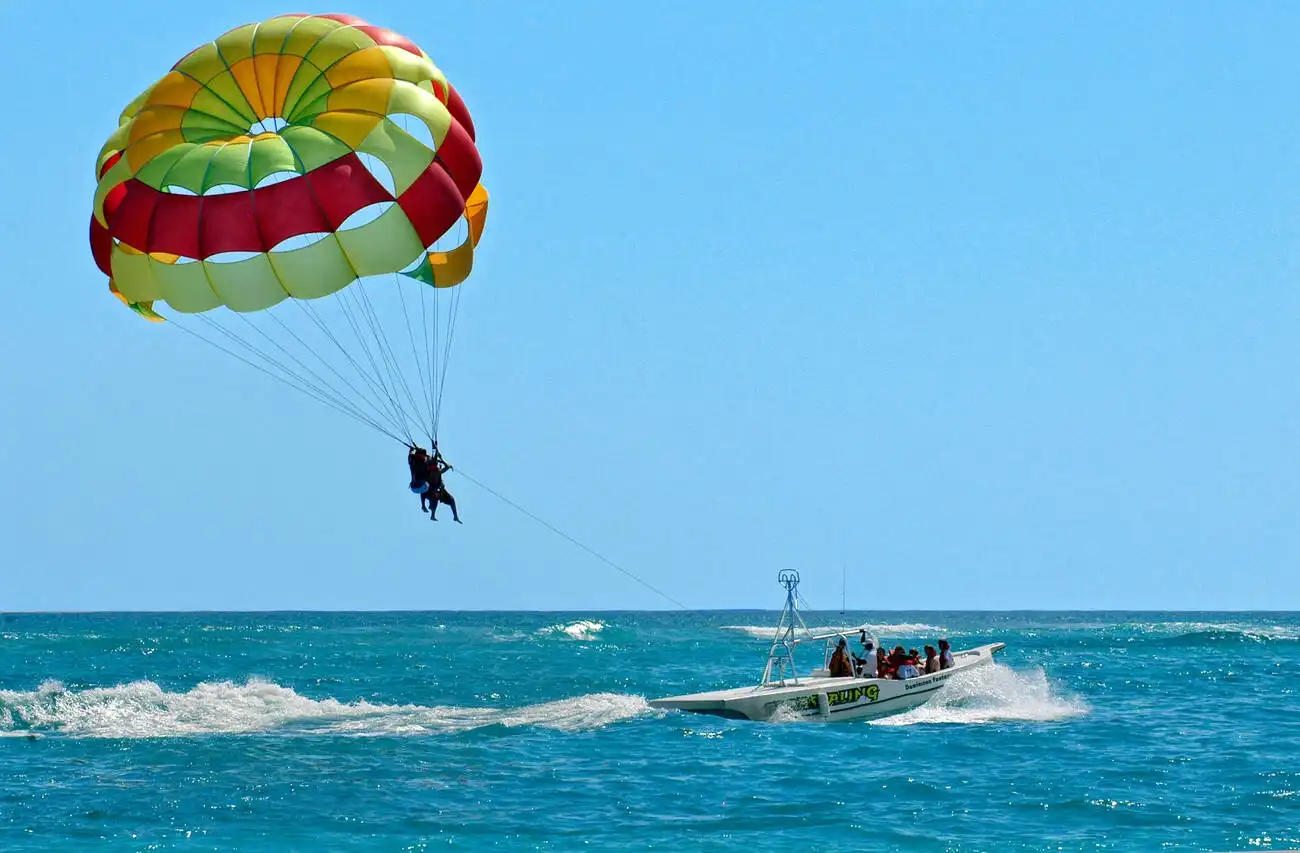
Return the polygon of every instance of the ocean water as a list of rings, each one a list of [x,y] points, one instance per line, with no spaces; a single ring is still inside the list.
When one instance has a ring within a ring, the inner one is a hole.
[[[652,710],[647,698],[755,682],[778,614],[748,611],[695,613],[368,613],[0,614],[0,851],[633,851],[1187,851],[1300,849],[1300,614],[853,612],[808,621],[837,625],[872,623],[883,640],[918,646],[946,635],[956,648],[999,640],[1008,644],[998,664],[957,677],[928,706],[884,721],[755,723]]]

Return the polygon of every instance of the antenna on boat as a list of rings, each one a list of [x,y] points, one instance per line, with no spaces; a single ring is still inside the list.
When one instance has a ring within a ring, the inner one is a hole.
[[[797,589],[800,579],[798,570],[786,569],[779,572],[777,581],[787,589],[787,598],[778,623],[777,632],[769,651],[768,660],[763,673],[761,684],[767,684],[774,681],[784,685],[787,668],[795,683],[799,680],[793,664],[793,650],[798,641],[795,636],[796,627],[801,628],[804,634],[811,638],[811,634],[798,611],[797,602]]]
[[[846,594],[846,564],[842,562],[842,597],[840,614],[842,618],[845,612]]]

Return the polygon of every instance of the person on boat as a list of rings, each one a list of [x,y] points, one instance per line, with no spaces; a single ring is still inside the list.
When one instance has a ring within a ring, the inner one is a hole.
[[[889,665],[894,678],[901,679],[907,677],[904,672],[904,667],[908,665],[909,661],[909,655],[901,645],[896,647],[889,655]]]
[[[916,650],[912,649],[903,659],[897,670],[897,677],[900,679],[919,677],[921,673],[917,665],[919,656]]]
[[[889,660],[892,656],[882,647],[876,650],[876,671],[882,679],[891,679],[894,675],[894,666]]]
[[[411,478],[409,487],[412,492],[420,496],[422,512],[428,512],[428,502],[429,485],[427,471],[429,461],[427,451],[417,445],[408,445],[408,466]]]
[[[459,517],[455,499],[447,489],[443,476],[446,472],[452,470],[452,466],[443,458],[435,442],[433,457],[427,461],[426,472],[431,520],[436,521],[436,510],[439,503],[448,505],[453,513],[453,518],[456,523],[463,523]]]
[[[864,649],[864,657],[860,660],[859,676],[865,678],[874,678],[878,677],[878,658],[872,641],[866,639],[865,632],[863,632],[861,639]]]
[[[923,670],[925,674],[929,674],[939,672],[941,667],[935,648],[927,644],[924,648],[926,656]]]
[[[841,637],[830,660],[829,667],[831,677],[853,677],[853,669],[849,659],[846,640]]]
[[[948,639],[939,639],[939,649],[940,669],[946,669],[954,667],[954,660],[950,649],[950,645]]]

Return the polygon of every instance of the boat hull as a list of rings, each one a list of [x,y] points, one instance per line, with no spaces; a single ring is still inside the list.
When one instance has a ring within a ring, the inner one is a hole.
[[[874,719],[901,713],[924,704],[940,691],[948,680],[957,674],[992,662],[994,654],[1006,647],[1004,643],[994,643],[954,653],[954,667],[935,673],[902,680],[867,678],[838,678],[818,676],[787,680],[785,684],[738,688],[656,699],[649,702],[651,707],[706,714],[728,718],[768,721],[775,717],[786,719],[793,717],[827,721]]]

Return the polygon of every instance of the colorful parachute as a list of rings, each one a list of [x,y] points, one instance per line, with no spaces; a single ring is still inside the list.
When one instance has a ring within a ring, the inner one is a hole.
[[[163,303],[172,310],[167,319],[308,393],[404,441],[427,429],[435,435],[458,300],[485,223],[488,201],[473,123],[458,93],[425,53],[405,37],[346,15],[286,15],[233,29],[190,53],[128,106],[98,157],[90,242],[95,260],[116,296],[148,320],[162,321]],[[444,288],[455,288],[444,322],[439,300]],[[198,320],[219,333],[216,339],[188,326]],[[425,400],[416,402],[417,379]]]

